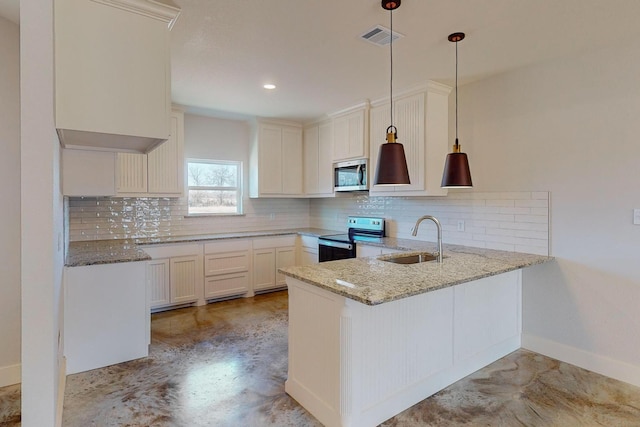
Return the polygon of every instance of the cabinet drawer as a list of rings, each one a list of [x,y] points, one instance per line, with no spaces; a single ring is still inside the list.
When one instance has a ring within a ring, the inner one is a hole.
[[[242,294],[248,291],[249,287],[249,276],[248,271],[244,273],[228,274],[209,277],[205,279],[205,298],[210,299],[236,295]]]
[[[252,243],[250,239],[231,239],[227,240],[222,240],[210,242],[204,244],[204,251],[205,255],[218,253],[231,252],[237,252],[247,250],[251,250],[251,243]]]
[[[210,276],[233,273],[246,272],[249,270],[249,251],[241,251],[239,252],[234,252],[214,254],[205,256],[205,276]]]
[[[253,240],[253,250],[260,249],[273,248],[289,246],[295,246],[296,242],[297,235],[293,234],[292,235],[288,235],[272,237],[262,238],[257,238]]]

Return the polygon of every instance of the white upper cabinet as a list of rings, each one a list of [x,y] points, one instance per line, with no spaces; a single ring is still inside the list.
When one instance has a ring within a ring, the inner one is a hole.
[[[169,31],[180,10],[151,0],[55,0],[55,121],[62,144],[66,147],[85,147],[145,153],[169,138],[170,94],[170,66]]]
[[[304,191],[305,195],[315,197],[322,197],[333,196],[333,180],[332,151],[333,129],[331,121],[321,123],[309,126],[304,129]]]
[[[276,122],[260,120],[257,124],[257,128],[251,145],[250,162],[250,197],[299,197],[303,195],[303,165],[302,142],[302,129],[300,125],[293,123]]]
[[[184,155],[183,151],[184,141],[184,116],[182,112],[173,111],[171,115],[171,134],[168,140],[157,147],[147,154],[147,162],[148,192],[155,194],[182,194],[184,190]]]
[[[333,162],[362,158],[367,158],[369,153],[369,130],[368,119],[369,111],[368,103],[367,103],[333,114]]]
[[[112,196],[116,195],[115,172],[116,153],[103,151],[88,150],[63,149],[62,154],[62,178],[63,194],[66,196]]]
[[[426,88],[406,94],[394,98],[394,123],[398,131],[398,142],[403,144],[405,152],[411,184],[403,186],[377,186],[372,184],[376,173],[380,145],[386,142],[386,129],[390,124],[389,99],[373,102],[370,114],[370,162],[371,180],[370,193],[377,195],[445,196],[448,190],[440,188],[443,169],[448,148],[448,98],[451,88],[434,82],[429,82]]]
[[[168,140],[157,147],[147,154],[127,153],[117,153],[117,165],[116,170],[117,194],[129,196],[156,196],[179,197],[184,194],[184,155],[183,151],[184,141],[184,120],[182,111],[173,111],[171,115],[171,134]]]

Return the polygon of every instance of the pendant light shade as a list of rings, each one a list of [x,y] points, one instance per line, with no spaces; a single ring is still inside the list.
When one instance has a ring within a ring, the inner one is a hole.
[[[454,33],[448,36],[448,41],[456,43],[455,96],[456,100],[455,109],[455,126],[456,132],[455,143],[453,146],[453,152],[448,154],[446,158],[441,185],[442,188],[470,188],[473,186],[471,176],[467,154],[461,152],[461,147],[458,141],[458,56],[457,43],[465,38],[465,33]]]
[[[446,188],[469,188],[473,187],[467,154],[460,152],[460,145],[456,144],[454,147],[454,152],[448,154],[445,163],[441,187]]]
[[[374,185],[409,185],[410,181],[406,159],[403,144],[396,142],[397,130],[393,123],[393,26],[392,11],[396,9],[400,6],[400,0],[381,0],[382,8],[390,11],[390,28],[391,32],[390,39],[390,118],[391,124],[386,131],[386,142],[380,145]]]
[[[396,132],[390,132],[391,129],[395,130],[395,126],[390,126],[387,130],[387,143],[381,144],[378,158],[378,162],[376,170],[375,185],[395,185],[410,184],[410,180],[407,165],[404,149],[402,144],[394,142],[396,137]]]

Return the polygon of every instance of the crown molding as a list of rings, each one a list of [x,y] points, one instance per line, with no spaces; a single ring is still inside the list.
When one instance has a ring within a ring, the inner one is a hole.
[[[154,0],[91,0],[97,3],[105,5],[141,15],[167,23],[168,28],[171,29],[177,18],[180,13],[181,9],[176,7],[161,3]]]

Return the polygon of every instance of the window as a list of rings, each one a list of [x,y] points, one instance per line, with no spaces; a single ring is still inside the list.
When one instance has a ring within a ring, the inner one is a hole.
[[[234,161],[202,160],[189,160],[187,161],[188,205],[188,215],[232,214],[242,214],[242,162]]]

